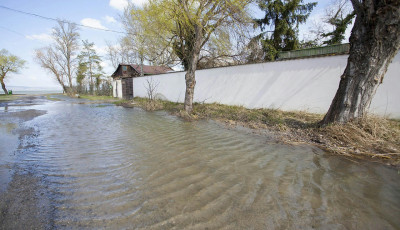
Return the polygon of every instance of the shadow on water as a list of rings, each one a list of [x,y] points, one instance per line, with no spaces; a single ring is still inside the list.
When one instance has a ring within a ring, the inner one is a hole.
[[[396,170],[382,166],[363,162],[355,163],[339,157],[331,156],[312,146],[302,145],[293,146],[277,143],[265,137],[253,135],[246,131],[225,129],[211,122],[202,121],[191,123],[185,122],[161,112],[148,113],[138,109],[127,109],[123,107],[86,105],[70,101],[47,102],[27,108],[47,113],[22,124],[35,130],[34,145],[17,152],[21,156],[8,160],[33,173],[44,186],[50,199],[52,226],[56,228],[83,228],[204,229],[307,229],[311,228],[328,229],[396,229],[400,227],[400,189],[399,176]],[[0,123],[7,119],[0,116]]]

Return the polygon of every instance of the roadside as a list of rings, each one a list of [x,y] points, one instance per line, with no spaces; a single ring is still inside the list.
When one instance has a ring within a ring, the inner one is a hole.
[[[189,120],[210,119],[222,122],[228,126],[243,126],[259,131],[266,130],[273,133],[279,140],[291,144],[306,143],[315,145],[329,152],[351,158],[362,159],[374,162],[378,162],[400,168],[400,120],[387,119],[382,117],[374,116],[370,116],[362,120],[356,120],[344,125],[334,124],[320,128],[318,124],[322,119],[324,115],[298,111],[290,112],[272,109],[247,109],[241,106],[233,106],[217,104],[205,104],[195,103],[193,115],[189,116],[185,114],[183,104],[159,100],[151,101],[145,98],[136,98],[131,101],[118,101],[114,103],[126,107],[140,107],[146,110],[165,110],[173,114]]]

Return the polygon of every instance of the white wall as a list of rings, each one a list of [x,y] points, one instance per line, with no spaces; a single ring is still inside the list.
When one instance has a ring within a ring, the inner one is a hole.
[[[117,97],[122,99],[122,84],[121,80],[114,80],[112,81],[113,91],[113,97]]]
[[[116,81],[114,80],[112,80],[113,95],[113,97],[117,97],[117,92]]]
[[[231,105],[242,105],[248,108],[275,108],[285,110],[305,110],[310,112],[321,113],[326,113],[339,85],[340,77],[344,70],[347,62],[347,55],[293,60],[210,69],[196,71],[196,83],[194,97],[194,101],[210,103],[214,102]],[[400,54],[398,54],[389,67],[383,83],[378,89],[377,93],[371,105],[371,111],[378,114],[400,118],[400,78]],[[156,91],[168,100],[176,102],[183,102],[185,95],[185,82],[184,78],[185,72],[179,72],[152,76],[155,82],[160,82]],[[134,96],[146,97],[146,77],[133,78]]]

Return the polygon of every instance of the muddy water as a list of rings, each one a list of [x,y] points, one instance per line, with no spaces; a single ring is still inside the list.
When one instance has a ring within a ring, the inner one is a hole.
[[[166,229],[379,229],[400,229],[400,176],[395,169],[363,162],[354,162],[341,158],[331,156],[316,148],[304,145],[292,146],[279,143],[267,137],[250,134],[245,130],[229,130],[211,122],[202,121],[193,123],[185,122],[161,112],[149,113],[142,110],[95,104],[77,104],[76,100],[57,102],[43,102],[28,108],[47,112],[31,120],[23,122],[24,126],[34,130],[35,134],[21,141],[32,143],[25,146],[23,151],[16,150],[17,157],[7,159],[38,178],[48,197],[51,214],[51,228]],[[4,124],[0,131],[8,128]],[[0,115],[0,123],[4,123]]]

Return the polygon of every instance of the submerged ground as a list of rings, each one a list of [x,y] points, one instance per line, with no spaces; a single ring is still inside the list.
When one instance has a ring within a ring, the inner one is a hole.
[[[211,121],[187,122],[163,112],[146,112],[137,108],[129,108],[57,96],[61,101],[51,101],[41,95],[0,103],[0,229],[51,228],[174,229],[363,229],[400,229],[400,183],[398,169],[361,161],[351,161],[342,157],[330,155],[315,147],[307,145],[286,145],[267,135],[254,135],[246,129],[229,129]]]

